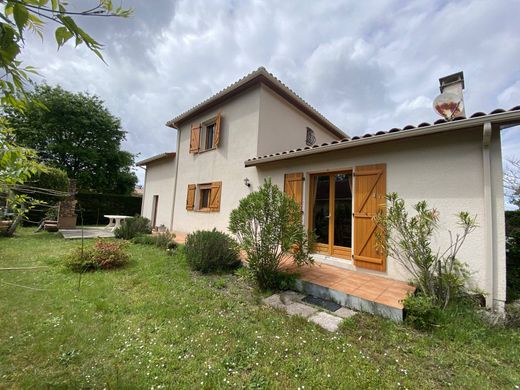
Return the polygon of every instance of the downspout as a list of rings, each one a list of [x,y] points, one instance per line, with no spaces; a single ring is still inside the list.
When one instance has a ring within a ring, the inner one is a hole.
[[[495,283],[496,263],[494,245],[494,238],[493,207],[492,191],[491,170],[491,157],[490,148],[492,132],[492,126],[490,122],[485,122],[483,126],[482,152],[483,162],[483,174],[484,196],[485,246],[486,272],[486,289],[489,295],[488,299],[486,299],[486,307],[492,307],[495,299]]]
[[[180,142],[180,129],[177,129],[176,151],[175,160],[175,176],[173,184],[173,200],[171,217],[170,224],[170,231],[173,231],[174,216],[175,208],[176,191],[178,174],[178,170],[180,155],[179,150],[181,149],[179,148]]]

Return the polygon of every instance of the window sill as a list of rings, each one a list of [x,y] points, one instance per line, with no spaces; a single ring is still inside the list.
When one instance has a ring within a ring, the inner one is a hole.
[[[199,150],[198,154],[200,154],[211,151],[218,149],[215,147],[211,148],[202,150]]]

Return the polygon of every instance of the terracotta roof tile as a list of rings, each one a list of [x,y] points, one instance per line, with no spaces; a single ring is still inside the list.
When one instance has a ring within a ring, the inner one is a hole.
[[[419,130],[420,128],[429,127],[433,127],[449,123],[447,120],[441,118],[437,120],[432,124],[425,122],[420,123],[417,127],[411,125],[407,125],[403,128],[393,128],[387,131],[379,131],[375,133],[367,133],[361,136],[356,136],[349,138],[345,138],[338,141],[332,141],[329,143],[323,143],[320,145],[317,144],[303,148],[304,151],[307,150],[319,148],[324,148],[328,146],[343,143],[350,143],[350,142],[372,137],[376,138],[382,136],[393,133],[402,132],[410,132]],[[520,111],[520,104],[508,110],[501,109],[499,108],[492,111],[488,114],[481,112],[476,112],[468,117],[460,116],[453,119],[452,121],[459,121],[482,117],[495,115],[509,112]],[[276,153],[276,155],[283,155],[296,153],[302,151],[301,147],[300,149],[284,151],[280,153]],[[254,157],[246,161],[256,161],[264,159],[269,156],[264,156],[262,157]]]

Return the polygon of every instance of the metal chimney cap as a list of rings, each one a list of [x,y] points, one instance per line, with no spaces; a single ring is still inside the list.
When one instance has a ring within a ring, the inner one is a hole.
[[[463,84],[462,85],[462,89],[464,89],[465,88],[463,71],[461,71],[456,73],[443,77],[439,79],[440,87],[440,92],[442,93],[444,89],[448,86],[459,83]]]

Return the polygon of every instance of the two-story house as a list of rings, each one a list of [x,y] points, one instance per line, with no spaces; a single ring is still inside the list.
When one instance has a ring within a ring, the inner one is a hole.
[[[375,226],[372,218],[380,207],[385,207],[385,194],[395,192],[410,205],[424,199],[440,212],[440,234],[435,238],[440,247],[450,245],[449,229],[456,229],[455,213],[463,210],[477,216],[479,227],[467,240],[460,253],[461,260],[467,262],[474,276],[474,283],[487,293],[487,304],[501,309],[505,300],[505,246],[500,129],[520,123],[520,106],[508,111],[496,110],[489,114],[480,113],[448,121],[441,119],[432,124],[426,123],[350,138],[264,68],[259,69],[168,122],[168,126],[177,129],[177,151],[139,162],[147,168],[142,214],[158,225],[163,224],[170,230],[187,233],[200,229],[227,229],[229,215],[242,198],[258,188],[268,176],[301,205],[304,224],[317,235],[316,260],[338,267],[405,281],[409,276],[395,261],[384,256],[375,244]]]

